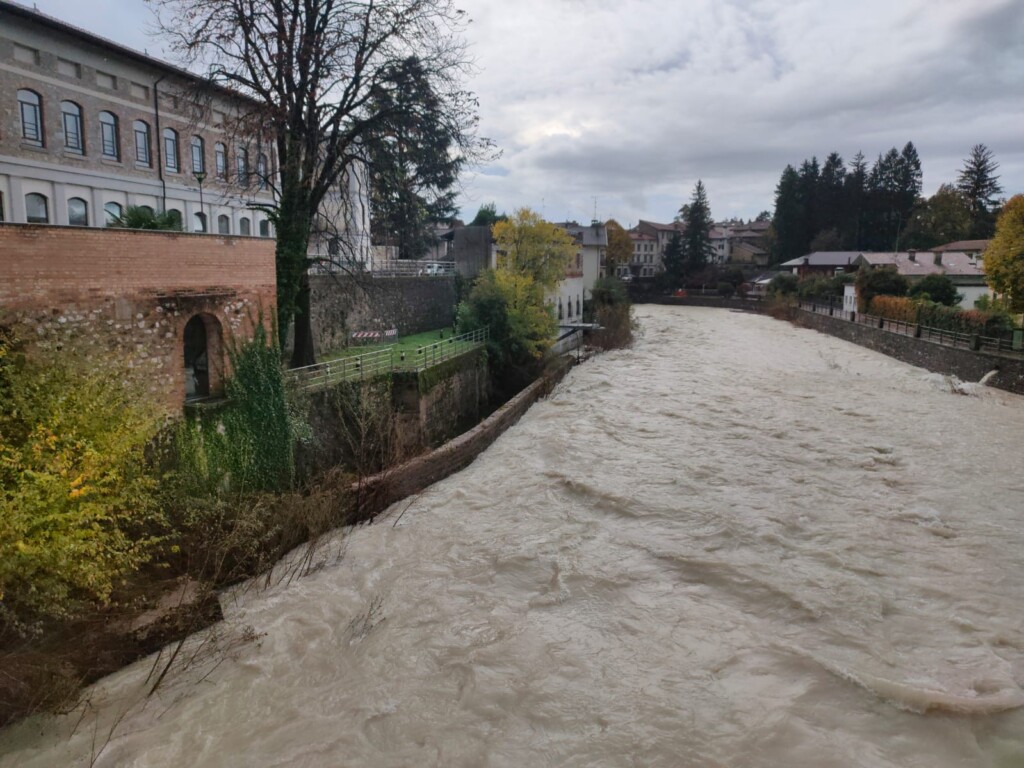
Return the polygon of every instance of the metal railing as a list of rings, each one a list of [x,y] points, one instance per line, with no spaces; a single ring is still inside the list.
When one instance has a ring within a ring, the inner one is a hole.
[[[458,336],[454,336],[419,348],[413,353],[405,353],[396,364],[396,370],[415,370],[419,371],[453,358],[479,347],[486,343],[490,337],[488,328],[481,328]]]
[[[301,390],[317,389],[343,382],[365,380],[394,372],[421,371],[480,347],[488,341],[489,329],[484,328],[423,346],[414,351],[399,351],[394,345],[362,354],[342,357],[286,371],[285,378],[287,384]]]
[[[822,304],[813,301],[799,300],[798,305],[801,309],[815,313],[829,315],[848,320],[852,318],[855,323],[869,326],[901,335],[919,338],[946,346],[1018,356],[1024,355],[1024,345],[1012,338],[982,336],[978,334],[947,330],[903,320],[895,320],[874,315],[846,310],[841,306]],[[1020,336],[1020,328],[1013,332]]]
[[[455,274],[455,261],[443,261],[396,259],[394,260],[380,260],[373,263],[371,273],[373,277],[444,276],[451,276]]]

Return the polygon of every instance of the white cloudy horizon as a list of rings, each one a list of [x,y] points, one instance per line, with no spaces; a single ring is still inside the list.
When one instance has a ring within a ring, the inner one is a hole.
[[[470,220],[481,204],[494,202],[501,211],[528,205],[552,220],[614,218],[627,225],[643,219],[668,222],[688,199],[698,178],[706,184],[714,218],[752,217],[773,207],[774,187],[784,166],[837,150],[847,161],[859,150],[871,161],[879,154],[913,140],[923,161],[924,195],[953,180],[973,144],[984,143],[994,152],[1006,197],[1024,191],[1024,100],[1024,0],[864,0],[857,4],[828,0],[520,0],[513,6],[486,0],[461,0],[472,21],[465,32],[477,70],[467,85],[480,99],[480,134],[494,139],[503,156],[465,175],[459,202],[463,219]],[[162,56],[160,41],[145,34],[152,14],[143,0],[35,0],[39,10],[117,42]]]

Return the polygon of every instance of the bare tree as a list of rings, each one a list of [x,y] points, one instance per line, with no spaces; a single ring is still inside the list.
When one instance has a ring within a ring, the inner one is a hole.
[[[364,143],[372,136],[401,121],[401,116],[382,111],[408,109],[407,100],[381,97],[401,92],[409,69],[400,64],[413,58],[424,64],[423,76],[442,105],[454,134],[454,147],[470,153],[476,144],[476,101],[462,86],[470,68],[462,33],[467,17],[448,0],[148,0],[156,7],[159,31],[170,40],[172,49],[193,71],[204,70],[213,86],[226,86],[260,105],[243,117],[251,136],[271,136],[276,148],[278,168],[277,207],[271,214],[277,231],[277,271],[278,315],[282,340],[293,321],[295,326],[293,367],[314,362],[310,310],[308,242],[322,204],[348,168],[364,160]]]

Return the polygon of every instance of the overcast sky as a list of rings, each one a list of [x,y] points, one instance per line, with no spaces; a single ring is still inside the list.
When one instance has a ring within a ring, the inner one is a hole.
[[[481,133],[494,139],[504,154],[496,163],[466,175],[461,203],[467,221],[482,203],[494,201],[501,211],[529,205],[551,219],[589,221],[595,214],[631,225],[641,218],[668,222],[689,198],[698,177],[706,184],[714,217],[752,217],[773,205],[774,187],[785,164],[837,150],[848,161],[859,149],[872,161],[880,153],[913,140],[922,158],[925,194],[954,179],[972,145],[982,142],[994,151],[1006,196],[1024,191],[1024,0],[513,0],[462,0],[473,21],[466,31],[479,71],[469,84],[480,98]],[[160,56],[160,42],[146,36],[151,12],[142,0],[35,0],[39,10],[119,42]]]

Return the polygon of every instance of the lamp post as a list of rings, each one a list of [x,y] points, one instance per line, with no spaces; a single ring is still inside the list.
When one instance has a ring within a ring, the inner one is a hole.
[[[209,232],[209,224],[204,205],[203,188],[203,183],[206,177],[206,171],[195,171],[194,174],[199,186],[200,202],[200,213],[202,214],[203,230],[204,234]]]

